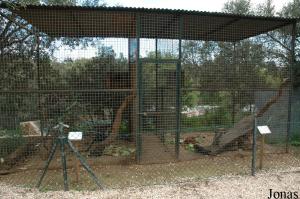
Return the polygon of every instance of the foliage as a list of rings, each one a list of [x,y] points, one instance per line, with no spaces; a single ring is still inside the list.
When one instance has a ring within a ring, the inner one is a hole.
[[[294,85],[295,87],[299,87],[300,85],[299,77],[300,71],[300,24],[298,23],[296,27],[296,39],[295,56],[296,62],[294,66]],[[300,0],[295,0],[291,2],[290,2],[285,6],[283,8],[281,12],[280,13],[281,16],[286,17],[292,17],[299,18],[300,16]]]
[[[289,55],[290,43],[290,37],[288,29],[280,30],[256,38],[233,43],[225,42],[193,41],[183,41],[182,66],[184,73],[186,87],[213,90],[207,92],[201,91],[183,92],[182,104],[192,108],[200,104],[205,105],[219,106],[219,108],[209,111],[203,116],[187,118],[183,116],[183,126],[199,127],[204,126],[223,125],[230,124],[232,111],[229,107],[233,104],[240,108],[254,103],[253,89],[268,88],[277,88],[283,78],[288,76],[287,67],[291,60]],[[98,45],[103,38],[52,38],[45,35],[41,36],[39,46],[33,27],[23,20],[4,9],[1,9],[0,32],[0,54],[1,58],[0,89],[5,91],[14,90],[26,90],[30,91],[38,89],[45,90],[76,90],[101,89],[105,88],[106,73],[113,71],[128,72],[127,59],[121,55],[117,55],[112,46]],[[60,114],[73,101],[77,101],[79,105],[74,111],[73,115],[86,113],[104,115],[104,110],[109,112],[112,117],[127,93],[107,93],[96,95],[92,92],[77,92],[73,96],[69,94],[48,94],[27,96],[21,95],[1,95],[0,100],[0,109],[4,116],[14,123],[4,127],[11,128],[19,122],[14,119],[20,120],[37,118],[39,114],[46,115],[48,119]],[[224,5],[223,12],[242,14],[258,14],[272,16],[276,14],[272,0],[268,0],[259,6],[256,12],[252,6],[250,0],[230,0]],[[58,44],[66,45],[73,49],[77,48],[84,49],[90,46],[98,47],[97,55],[93,58],[59,61],[53,59],[53,50],[60,48]],[[95,6],[100,5],[104,2],[97,0],[19,0],[9,2],[12,7],[15,3],[28,4],[67,5],[82,5]],[[300,1],[296,0],[287,4],[278,14],[287,17],[300,17]],[[143,64],[144,76],[147,81],[144,88],[150,90],[155,87],[155,69],[154,64]],[[152,58],[156,57],[163,59],[176,58],[176,53],[162,49],[159,53],[149,52],[145,57]],[[298,24],[296,55],[297,63],[294,68],[296,76],[295,86],[299,85],[298,77],[300,73],[298,69],[300,56],[299,41],[300,28]],[[160,64],[159,69],[162,75],[175,71],[176,64]],[[165,75],[160,76],[161,87],[171,85]],[[120,132],[128,134],[128,121],[123,121]],[[146,101],[145,105],[148,109],[152,108],[153,103]],[[144,97],[151,100],[153,93],[149,92]],[[37,113],[38,106],[41,106],[42,113]],[[166,94],[175,94],[167,89]],[[220,90],[234,90],[226,92],[220,92]],[[41,71],[39,79],[35,76]],[[39,63],[40,71],[36,70]],[[39,62],[36,61],[39,53]],[[170,101],[168,105],[174,103]]]
[[[19,147],[25,144],[25,141],[23,137],[22,136],[20,129],[13,130],[1,129],[0,130],[0,138],[1,136],[0,143],[0,158],[5,158],[5,156],[16,150]]]
[[[9,5],[13,6],[17,4],[24,6],[28,5],[28,4],[32,5],[36,4],[53,5],[67,5],[69,6],[73,5],[92,6],[102,6],[106,4],[101,0],[14,0],[6,1],[4,0],[4,2],[9,4]]]
[[[129,124],[128,120],[123,120],[121,123],[121,125],[119,131],[119,136],[118,134],[119,139],[124,140],[131,140],[133,135],[132,134],[129,130]]]
[[[274,16],[276,14],[275,9],[275,5],[273,4],[273,0],[266,0],[264,3],[258,4],[257,8],[257,12],[259,15],[266,16]]]
[[[196,116],[188,117],[184,115],[182,117],[182,128],[191,128],[195,129],[203,127],[225,126],[226,126],[231,123],[231,113],[223,107],[220,107],[213,110],[208,111],[205,115],[201,116]]]
[[[190,143],[186,145],[185,148],[187,150],[193,152],[195,151],[194,145]]]
[[[182,100],[182,104],[185,106],[189,107],[189,108],[197,106],[199,103],[199,97],[200,97],[198,92],[195,91],[191,92],[183,93]]]
[[[223,11],[225,12],[239,14],[252,14],[251,0],[231,0],[227,2],[224,5]]]
[[[290,65],[290,31],[290,27],[274,31],[254,38],[233,43],[221,42],[191,41],[187,41],[183,42],[183,69],[185,70],[186,86],[209,90],[214,92],[200,92],[200,94],[193,92],[187,92],[183,93],[183,104],[189,107],[194,107],[200,104],[205,105],[219,104],[227,110],[223,114],[227,115],[227,122],[230,117],[229,105],[233,104],[238,115],[236,117],[242,117],[242,114],[236,110],[237,106],[241,109],[254,103],[253,89],[267,88],[277,88],[285,77],[289,76],[288,66]],[[268,16],[274,16],[276,13],[272,0],[267,0],[258,6],[256,10],[252,7],[250,0],[230,0],[224,5],[223,12],[239,14],[256,14]],[[287,17],[300,17],[299,0],[287,4],[278,14]],[[207,115],[206,121],[204,118],[183,118],[183,122],[186,126],[191,125],[195,127],[207,124],[215,120],[213,115]],[[298,31],[296,38],[296,59],[300,58],[299,40],[300,36],[299,26],[297,26]],[[222,92],[212,91],[216,89],[221,90],[233,89],[230,98],[222,96]],[[294,80],[295,86],[299,84],[297,76],[299,76],[298,67],[298,63],[295,64],[294,71],[295,76]]]

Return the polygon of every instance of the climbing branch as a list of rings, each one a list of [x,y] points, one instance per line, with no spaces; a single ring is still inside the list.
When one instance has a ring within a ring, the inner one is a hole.
[[[289,82],[290,82],[288,78],[283,81],[283,82],[280,86],[278,91],[276,95],[269,100],[258,112],[257,115],[257,117],[261,117],[269,108],[272,104],[276,103],[281,96],[282,96],[283,92],[283,88],[287,86]]]

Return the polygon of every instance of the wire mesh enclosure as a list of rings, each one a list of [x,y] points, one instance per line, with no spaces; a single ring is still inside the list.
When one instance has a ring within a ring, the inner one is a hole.
[[[106,186],[113,187],[159,183],[231,173],[254,173],[256,166],[268,169],[299,165],[299,156],[296,148],[290,147],[291,94],[292,90],[292,68],[294,63],[295,35],[296,20],[292,19],[235,15],[231,14],[132,8],[42,6],[10,7],[3,4],[1,9],[0,56],[0,159],[0,179],[7,182],[29,186],[35,185],[52,146],[59,134],[53,127],[62,122],[70,126],[64,132],[83,132],[83,138],[70,140],[91,166],[98,177]],[[71,187],[81,189],[91,189],[93,185],[71,151],[66,149],[66,161]],[[56,153],[43,183],[44,189],[58,189],[63,182],[61,175],[60,153]],[[256,126],[268,125],[272,132],[263,142]],[[262,146],[264,141],[264,151],[256,153]]]

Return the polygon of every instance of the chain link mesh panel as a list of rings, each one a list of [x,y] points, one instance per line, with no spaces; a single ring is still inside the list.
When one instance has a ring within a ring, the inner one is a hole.
[[[292,49],[292,27],[288,26],[272,31],[267,31],[285,25],[275,20],[236,17],[231,15],[181,14],[156,10],[152,12],[129,10],[80,8],[42,7],[15,10],[1,9],[0,52],[0,179],[5,182],[27,186],[35,186],[53,145],[61,135],[55,127],[60,121],[70,126],[64,130],[64,135],[73,143],[104,185],[111,188],[173,182],[230,174],[250,174],[253,156],[260,167],[261,136],[258,132],[253,140],[253,134],[255,127],[254,118],[257,114],[257,125],[268,125],[273,133],[265,138],[263,169],[276,169],[299,165],[299,149],[297,145],[297,133],[291,134],[291,100],[292,88],[288,77],[291,81]],[[75,189],[93,189],[97,188],[72,151],[67,146],[65,152],[70,188]],[[63,183],[61,153],[58,148],[41,185],[46,190],[61,189]],[[253,148],[255,140],[257,153]]]

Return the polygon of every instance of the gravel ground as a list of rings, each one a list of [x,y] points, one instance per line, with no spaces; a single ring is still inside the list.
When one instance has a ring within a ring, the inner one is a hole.
[[[35,189],[27,189],[18,187],[14,187],[1,183],[0,184],[0,197],[6,199],[25,198],[48,199],[53,198],[58,199],[60,198],[85,199],[116,198],[173,198],[171,199],[180,198],[211,198],[215,199],[222,198],[252,198],[268,198],[269,194],[269,189],[273,189],[275,191],[287,191],[298,192],[300,198],[300,167],[285,170],[259,173],[256,177],[248,176],[225,176],[217,178],[211,178],[206,180],[185,182],[184,183],[168,185],[157,185],[134,188],[118,189],[111,189],[103,191],[95,191],[91,192],[83,191],[70,191],[68,192],[58,191],[40,192]]]

